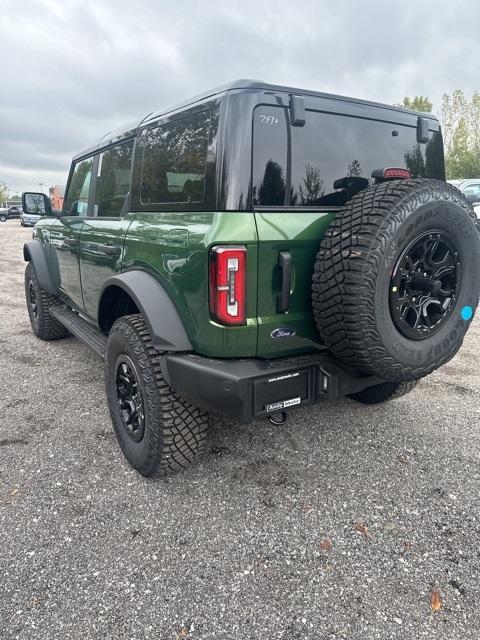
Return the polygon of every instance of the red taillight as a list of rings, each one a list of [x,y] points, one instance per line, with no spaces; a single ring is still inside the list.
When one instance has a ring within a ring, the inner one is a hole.
[[[390,178],[411,179],[411,173],[408,169],[400,168],[385,168],[383,174],[385,178]]]
[[[210,250],[210,310],[213,317],[219,322],[223,324],[233,325],[244,324],[246,319],[245,307],[246,297],[246,248],[242,246],[219,246]]]
[[[402,168],[384,168],[372,172],[372,177],[379,181],[393,179],[411,179],[411,173],[408,169]]]

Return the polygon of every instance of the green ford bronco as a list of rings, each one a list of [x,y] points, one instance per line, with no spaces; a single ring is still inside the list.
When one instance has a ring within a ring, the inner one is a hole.
[[[33,332],[44,341],[75,335],[104,358],[107,401],[119,444],[130,464],[145,476],[168,473],[187,465],[205,446],[209,411],[243,421],[266,417],[281,423],[287,409],[346,396],[364,403],[379,403],[412,391],[416,381],[449,361],[459,349],[477,307],[480,287],[480,241],[472,206],[456,188],[446,183],[441,128],[436,117],[386,105],[241,79],[166,110],[149,114],[127,127],[111,133],[73,158],[62,213],[54,216],[46,195],[23,193],[23,210],[43,213],[24,249],[26,299]]]

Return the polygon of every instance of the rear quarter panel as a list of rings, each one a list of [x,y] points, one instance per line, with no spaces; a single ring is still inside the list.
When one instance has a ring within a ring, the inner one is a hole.
[[[256,355],[257,343],[257,320],[256,315],[257,293],[257,232],[253,213],[243,212],[165,212],[149,213],[135,213],[126,238],[123,270],[140,269],[147,271],[161,283],[174,303],[183,321],[186,332],[196,352],[202,355],[222,357],[247,357]],[[239,244],[247,246],[247,321],[245,326],[225,327],[210,319],[209,304],[208,258],[210,248],[217,244]]]

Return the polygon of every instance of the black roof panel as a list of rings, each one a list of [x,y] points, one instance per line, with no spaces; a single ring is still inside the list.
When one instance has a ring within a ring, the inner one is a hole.
[[[107,133],[96,142],[76,155],[73,160],[90,154],[98,149],[135,135],[136,131],[141,124],[157,119],[163,116],[226,93],[232,91],[238,91],[242,90],[264,92],[294,93],[325,98],[383,108],[394,111],[422,116],[437,121],[434,115],[427,113],[413,111],[397,106],[316,91],[281,85],[270,84],[259,80],[245,79],[239,79],[207,91],[162,110],[148,113],[128,125]]]

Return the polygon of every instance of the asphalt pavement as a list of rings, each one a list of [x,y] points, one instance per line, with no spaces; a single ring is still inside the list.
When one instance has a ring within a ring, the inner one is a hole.
[[[245,426],[213,418],[208,453],[187,471],[166,480],[145,480],[128,466],[117,445],[105,404],[102,362],[73,338],[46,344],[32,335],[24,301],[22,245],[32,234],[15,220],[0,224],[0,386],[3,409],[0,419],[0,639],[242,640],[247,639],[290,640],[404,639],[477,640],[480,635],[480,513],[479,509],[480,467],[480,374],[478,366],[480,323],[477,316],[459,354],[446,366],[421,382],[410,395],[382,406],[365,407],[348,400],[290,412],[289,422],[279,427],[262,420]]]

